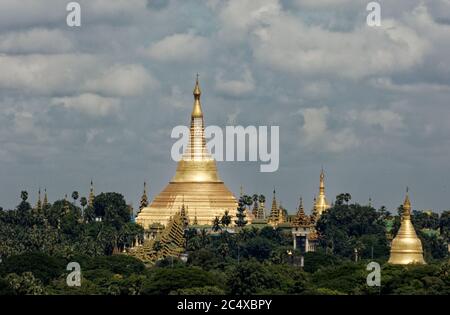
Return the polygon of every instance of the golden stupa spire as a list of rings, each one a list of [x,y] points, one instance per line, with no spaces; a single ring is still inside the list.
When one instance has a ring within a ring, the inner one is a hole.
[[[320,175],[319,195],[317,199],[316,201],[315,199],[315,205],[314,205],[319,216],[325,211],[330,208],[330,206],[327,201],[326,199],[325,192],[325,176],[323,167],[322,167]]]
[[[94,190],[93,182],[91,179],[90,187],[90,191],[88,199],[88,205],[91,207],[93,207],[94,197],[95,199]]]
[[[193,225],[198,225],[197,214],[196,208],[194,211],[194,220]]]
[[[44,198],[42,206],[45,209],[48,205],[48,200],[47,191],[45,187],[44,189]]]
[[[411,220],[411,203],[409,198],[408,187],[402,209],[401,225],[399,230],[391,245],[390,256],[388,263],[393,264],[400,264],[402,265],[415,263],[418,264],[424,264],[426,263],[423,257],[423,250],[421,240],[417,236]]]
[[[148,206],[147,188],[147,185],[145,181],[144,183],[144,188],[143,193],[141,197],[140,205],[139,209],[140,211],[144,208]]]
[[[41,197],[41,190],[39,187],[38,194],[38,199],[36,205],[36,210],[37,212],[41,212],[42,208]]]
[[[276,224],[278,223],[280,211],[277,205],[276,196],[276,192],[275,187],[273,191],[273,196],[271,210],[268,221],[269,221],[269,224]]]
[[[192,118],[203,118],[203,116],[200,99],[201,95],[201,92],[199,84],[199,76],[197,73],[196,82],[193,92],[194,98],[194,104],[192,114]]]
[[[187,213],[187,207],[185,206],[184,195],[183,195],[182,199],[182,203],[180,211],[180,214],[184,227],[187,227],[189,223],[189,221]]]

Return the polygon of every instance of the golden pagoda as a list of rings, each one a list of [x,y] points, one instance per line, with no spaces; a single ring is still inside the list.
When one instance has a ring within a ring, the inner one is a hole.
[[[276,192],[274,188],[273,192],[273,196],[271,210],[270,214],[268,218],[268,224],[274,226],[278,224],[279,222],[279,209],[277,205],[276,196]]]
[[[327,201],[326,199],[325,192],[325,187],[324,180],[325,176],[324,174],[323,167],[321,171],[320,178],[319,195],[317,199],[315,199],[314,205],[314,209],[317,213],[319,217],[325,211],[330,208],[330,206]]]
[[[301,197],[300,200],[298,210],[296,215],[293,221],[293,226],[304,227],[310,226],[311,225],[311,221],[309,216],[305,213],[303,205],[303,201]]]
[[[49,205],[48,200],[47,191],[45,187],[44,192],[44,199],[42,204],[42,208],[45,210],[48,206]]]
[[[154,223],[167,224],[170,217],[180,210],[184,199],[185,206],[195,210],[198,225],[211,225],[216,216],[221,217],[227,209],[232,217],[236,213],[237,203],[235,197],[219,178],[215,161],[207,150],[204,132],[204,122],[200,99],[201,93],[197,76],[196,84],[193,92],[194,98],[193,110],[191,115],[190,134],[189,143],[181,159],[178,163],[176,174],[162,192],[159,193],[148,207],[143,208],[137,217],[136,222],[140,224],[145,228]]]
[[[90,185],[90,190],[88,200],[88,206],[93,207],[94,198],[95,198],[93,182],[92,179]]]
[[[401,220],[401,226],[396,236],[393,240],[391,244],[390,257],[388,263],[393,264],[398,264],[403,265],[415,263],[416,264],[426,264],[426,263],[423,257],[423,252],[421,240],[417,236],[413,225],[411,221],[411,204],[407,189],[407,192],[403,206],[403,210]]]
[[[144,208],[148,206],[147,188],[146,182],[144,182],[144,188],[143,193],[141,197],[139,211],[140,211]]]
[[[41,213],[42,209],[41,195],[41,191],[39,187],[38,194],[38,199],[36,204],[35,209],[37,213]]]

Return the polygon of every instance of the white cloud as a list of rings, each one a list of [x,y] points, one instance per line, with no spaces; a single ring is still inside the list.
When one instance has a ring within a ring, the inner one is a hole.
[[[26,27],[30,26],[45,25],[49,23],[59,23],[60,27],[65,27],[67,13],[66,6],[70,1],[52,0],[0,0],[0,26],[7,26]],[[145,11],[146,9],[147,0],[77,0],[80,4],[82,12],[82,26],[85,19],[89,19],[90,23],[101,22],[107,20],[114,20],[116,23],[125,18],[130,17]]]
[[[64,53],[70,51],[73,47],[71,40],[66,37],[60,30],[51,30],[40,28],[24,31],[4,33],[0,35],[0,53],[21,53],[19,54],[28,53]]]
[[[227,1],[225,5],[221,9],[219,13],[219,17],[222,27],[219,33],[220,37],[228,41],[238,41],[243,40],[248,36],[248,32],[253,28],[264,25],[272,18],[279,15],[282,9],[278,0],[261,0],[257,1],[251,0],[241,0],[239,1]]]
[[[388,133],[392,133],[405,128],[404,121],[403,117],[398,113],[387,109],[383,109],[377,110],[368,109],[366,110],[352,110],[348,113],[351,120],[360,122],[364,125],[375,126],[380,126],[384,132]]]
[[[250,93],[255,89],[255,84],[254,79],[252,73],[248,67],[244,67],[241,79],[235,79],[227,80],[223,78],[224,76],[223,72],[218,73],[215,79],[215,87],[218,92],[233,96],[238,96]]]
[[[146,70],[142,65],[136,64],[131,64],[123,65],[117,64],[107,69],[97,78],[91,79],[87,81],[84,88],[89,91],[110,95],[123,96],[128,96],[139,95],[148,90],[153,88],[159,84]]]
[[[210,45],[207,38],[189,33],[187,34],[180,33],[168,36],[159,41],[154,43],[146,50],[146,54],[153,59],[164,62],[177,61],[200,61],[208,56],[210,49]]]
[[[13,89],[19,89],[31,93],[45,94],[62,93],[75,90],[78,88],[83,79],[99,66],[99,62],[95,57],[87,55],[66,54],[52,55],[37,55],[18,55],[14,56],[6,55],[0,55],[0,88]]]
[[[363,2],[360,0],[306,0],[294,0],[293,3],[300,7],[311,8],[317,9],[315,8],[325,8],[327,9],[339,7],[339,8],[352,6],[355,7],[361,7],[365,8],[365,5],[370,2]]]
[[[422,82],[406,84],[394,83],[391,78],[387,77],[380,77],[369,80],[371,85],[377,88],[398,92],[407,93],[412,93],[416,94],[442,92],[450,92],[450,85],[446,84],[438,83],[432,83]]]
[[[330,111],[328,107],[323,107],[321,108],[307,108],[300,110],[300,114],[304,117],[304,123],[301,128],[300,143],[305,147],[311,150],[321,152],[329,152],[336,153],[341,152],[359,145],[360,140],[351,128],[344,128],[337,130],[330,130],[327,122]]]
[[[389,74],[408,69],[422,62],[428,46],[426,39],[418,36],[414,30],[396,21],[384,19],[381,27],[371,28],[364,24],[352,32],[335,32],[316,26],[307,26],[298,19],[286,14],[283,16],[272,19],[269,25],[259,29],[255,29],[252,48],[256,58],[260,63],[285,72],[297,74],[322,75],[324,74],[349,78],[359,78],[376,74]]]
[[[325,81],[309,81],[311,82],[306,82],[301,88],[301,95],[302,97],[306,97],[310,99],[321,99],[326,98],[330,95],[331,91],[331,86],[329,82]]]
[[[34,54],[30,55],[0,55],[0,88],[11,89],[21,89],[30,93],[45,95],[60,95],[78,93],[98,93],[108,96],[129,96],[140,95],[145,91],[150,90],[159,84],[143,66],[138,64],[119,64],[109,65],[107,61],[103,61],[101,56],[77,54],[55,54],[49,55]]]
[[[91,116],[105,116],[118,111],[121,103],[119,99],[107,97],[103,97],[95,94],[86,93],[78,96],[72,97],[58,97],[52,99],[52,105],[58,106],[62,106],[68,109],[72,109]]]

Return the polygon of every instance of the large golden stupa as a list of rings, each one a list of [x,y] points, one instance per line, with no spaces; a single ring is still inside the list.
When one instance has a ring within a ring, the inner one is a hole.
[[[162,192],[157,195],[149,206],[142,209],[136,218],[136,222],[145,228],[154,223],[166,224],[184,204],[190,223],[195,222],[199,225],[211,225],[216,216],[221,217],[227,209],[233,218],[236,212],[237,204],[235,197],[219,178],[215,161],[207,150],[204,132],[204,122],[200,99],[201,92],[197,78],[194,90],[194,103],[191,118],[189,143],[177,167],[176,174]]]
[[[424,264],[426,263],[423,257],[423,252],[421,240],[417,236],[413,225],[411,221],[411,204],[407,192],[403,207],[403,211],[401,219],[401,225],[399,230],[391,245],[390,256],[388,263],[404,265],[409,264]]]

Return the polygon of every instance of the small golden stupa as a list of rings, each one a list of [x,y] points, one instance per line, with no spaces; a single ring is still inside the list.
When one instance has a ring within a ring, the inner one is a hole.
[[[204,132],[204,124],[202,108],[200,101],[201,92],[197,76],[196,84],[193,92],[194,100],[193,110],[191,115],[190,134],[189,143],[181,159],[178,163],[176,174],[162,192],[157,195],[149,206],[142,209],[136,218],[136,222],[145,228],[154,223],[158,223],[166,225],[171,217],[181,210],[183,203],[186,208],[186,214],[192,223],[195,217],[198,225],[211,225],[216,216],[221,217],[227,209],[232,217],[236,214],[237,204],[236,199],[232,193],[224,184],[220,179],[217,172],[216,162],[212,157],[207,150]]]
[[[391,245],[390,256],[388,263],[393,264],[398,264],[403,265],[415,263],[416,264],[426,264],[426,263],[423,257],[423,252],[421,240],[417,236],[413,225],[411,221],[411,204],[407,189],[407,192],[403,206],[403,211],[401,221],[401,225],[399,230]]]
[[[320,176],[319,196],[318,197],[314,202],[314,209],[319,217],[323,214],[322,213],[331,207],[328,203],[325,194],[325,184],[324,182],[325,176],[323,168],[322,168]]]

